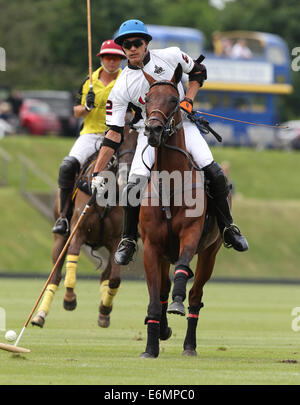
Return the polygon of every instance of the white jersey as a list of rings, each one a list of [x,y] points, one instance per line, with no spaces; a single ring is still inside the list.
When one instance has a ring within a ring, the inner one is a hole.
[[[129,102],[140,108],[144,121],[146,120],[145,105],[145,96],[149,89],[149,84],[140,68],[128,64],[118,78],[113,88],[108,97],[106,112],[106,125],[111,126],[124,127],[126,112]],[[177,46],[164,49],[152,50],[146,55],[144,62],[144,71],[157,80],[171,80],[178,64],[182,64],[183,72],[187,74],[194,68],[194,62],[192,58],[183,52]],[[184,98],[184,89],[182,83],[178,83],[178,88],[181,102]]]
[[[141,69],[128,64],[128,66],[122,71],[108,97],[106,112],[106,125],[112,128],[116,127],[120,128],[124,127],[126,111],[130,102],[141,109],[142,118],[136,126],[139,133],[135,154],[133,159],[129,176],[129,181],[134,181],[135,176],[151,176],[148,168],[152,167],[155,157],[155,148],[150,146],[145,150],[147,143],[147,137],[144,136],[144,123],[146,119],[145,98],[150,86]],[[167,49],[152,50],[147,54],[144,60],[144,71],[157,80],[171,80],[179,63],[181,64],[184,73],[189,74],[194,66],[194,61],[177,47],[165,48]],[[192,156],[196,164],[201,168],[210,164],[214,160],[206,142],[195,125],[188,120],[184,120],[183,124],[185,133],[185,141],[187,150]],[[185,95],[182,83],[178,83],[178,88],[181,102]]]

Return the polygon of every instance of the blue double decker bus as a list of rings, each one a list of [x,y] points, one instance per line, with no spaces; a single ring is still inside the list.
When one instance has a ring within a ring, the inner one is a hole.
[[[208,78],[196,97],[193,108],[212,115],[206,117],[214,129],[223,136],[223,144],[241,146],[272,147],[276,134],[277,129],[260,126],[249,125],[215,117],[216,115],[238,120],[274,126],[280,122],[280,97],[292,93],[291,76],[291,64],[289,52],[285,41],[276,34],[246,31],[217,32],[212,35],[212,51],[206,52],[204,45],[204,36],[200,30],[179,27],[172,27],[147,25],[147,27],[154,40],[149,43],[151,48],[161,48],[176,45],[195,59],[202,53],[206,56],[204,63],[208,72]],[[208,137],[208,142],[212,144],[217,141],[212,137]]]

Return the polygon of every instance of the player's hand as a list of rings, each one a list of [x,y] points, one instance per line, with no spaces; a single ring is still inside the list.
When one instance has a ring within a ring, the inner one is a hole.
[[[91,185],[92,193],[93,194],[96,189],[96,200],[98,204],[98,205],[102,205],[98,203],[103,199],[103,198],[106,191],[106,183],[103,177],[98,173],[94,173],[92,179]]]
[[[93,90],[91,89],[88,93],[86,97],[85,103],[85,107],[87,111],[91,111],[94,107],[95,98],[95,94]]]
[[[183,101],[180,104],[181,109],[188,113],[189,114],[193,113],[192,112],[193,106],[193,100],[189,99],[190,98],[185,97]]]

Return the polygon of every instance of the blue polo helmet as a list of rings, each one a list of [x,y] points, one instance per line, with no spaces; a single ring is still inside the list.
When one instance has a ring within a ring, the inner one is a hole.
[[[146,41],[151,41],[152,37],[148,32],[148,31],[145,25],[142,21],[136,19],[132,19],[124,22],[123,22],[114,38],[115,43],[122,46],[123,41],[128,37],[132,36],[143,37],[141,38],[148,40]]]

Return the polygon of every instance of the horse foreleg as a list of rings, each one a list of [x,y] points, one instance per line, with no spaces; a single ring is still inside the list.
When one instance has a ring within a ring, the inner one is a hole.
[[[148,240],[144,244],[144,264],[149,295],[149,302],[146,320],[144,321],[147,326],[147,343],[145,351],[139,356],[142,358],[154,358],[158,357],[159,353],[160,322],[161,320],[162,306],[160,301],[161,281],[161,263],[158,257],[157,250]]]
[[[184,348],[183,355],[190,356],[197,356],[196,347],[196,333],[200,309],[204,306],[202,302],[203,288],[206,282],[210,279],[215,263],[216,254],[220,247],[222,241],[218,240],[204,251],[198,254],[198,258],[194,282],[189,294],[189,312],[187,320],[187,330],[183,347]]]
[[[186,286],[189,279],[193,277],[193,273],[189,266],[190,262],[195,254],[197,246],[197,242],[200,238],[200,234],[199,229],[194,230],[190,229],[182,232],[185,236],[180,238],[180,248],[179,257],[175,265],[174,280],[174,284],[172,293],[172,297],[173,301],[170,305],[167,311],[169,313],[185,316],[185,309],[183,303],[186,297]],[[197,227],[198,228],[198,224],[195,224]]]
[[[105,328],[109,327],[110,323],[110,314],[112,310],[113,306],[113,301],[117,293],[120,286],[121,279],[120,278],[120,266],[114,262],[114,251],[110,252],[109,262],[101,278],[100,286],[101,298],[99,309],[98,326]]]
[[[49,312],[51,304],[60,282],[62,277],[61,273],[65,258],[65,255],[61,260],[56,269],[49,282],[49,284],[46,289],[41,303],[36,314],[30,323],[34,326],[38,326],[42,328],[45,323],[45,319]],[[67,238],[59,235],[54,235],[55,240],[54,245],[52,251],[52,259],[53,265],[55,265],[60,254],[66,242]]]

